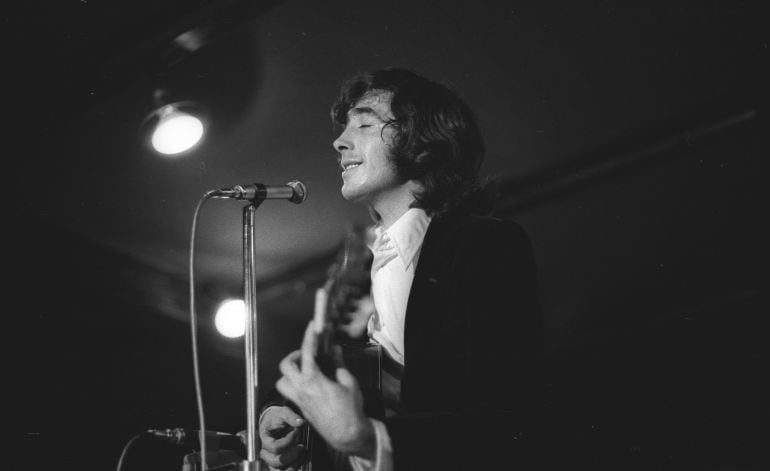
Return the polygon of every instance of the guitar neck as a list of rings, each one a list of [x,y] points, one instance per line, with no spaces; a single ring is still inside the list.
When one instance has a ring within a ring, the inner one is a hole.
[[[333,321],[329,315],[329,282],[327,285],[316,290],[314,313],[314,329],[318,337],[318,341],[316,355],[316,361],[323,372],[329,377],[333,379],[335,366],[334,355],[333,349],[335,344],[335,338]]]

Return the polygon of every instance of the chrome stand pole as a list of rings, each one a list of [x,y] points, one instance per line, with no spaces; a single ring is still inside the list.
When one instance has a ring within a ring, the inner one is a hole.
[[[255,216],[256,210],[262,200],[255,201],[243,208],[243,243],[244,263],[243,267],[244,275],[244,298],[246,310],[245,353],[246,377],[247,421],[246,439],[247,459],[242,464],[241,471],[259,471],[260,467],[258,455],[259,451],[258,420],[258,372],[257,311],[255,277]]]

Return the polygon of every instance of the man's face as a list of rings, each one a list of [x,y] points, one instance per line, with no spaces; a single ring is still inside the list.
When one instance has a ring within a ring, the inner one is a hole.
[[[343,183],[342,190],[343,197],[347,200],[374,203],[403,186],[397,177],[395,168],[389,158],[393,131],[392,127],[385,124],[393,118],[390,107],[391,94],[387,92],[367,94],[355,104],[348,113],[348,120],[344,131],[332,144],[339,153],[339,161],[341,166]]]

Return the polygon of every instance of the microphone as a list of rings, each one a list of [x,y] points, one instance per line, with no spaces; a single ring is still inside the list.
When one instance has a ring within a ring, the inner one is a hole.
[[[244,200],[261,201],[267,199],[285,199],[293,203],[298,204],[305,201],[308,193],[305,184],[298,180],[288,182],[284,185],[267,185],[260,183],[255,183],[243,185],[237,185],[231,188],[227,188],[216,190],[209,192],[209,196],[217,198],[230,198],[238,200]]]
[[[151,437],[160,439],[175,445],[186,446],[194,448],[200,448],[199,436],[200,432],[195,430],[179,428],[161,430],[155,429],[149,429],[145,433]],[[222,448],[234,451],[238,451],[243,449],[245,445],[238,435],[214,431],[206,431],[207,448],[216,449]]]

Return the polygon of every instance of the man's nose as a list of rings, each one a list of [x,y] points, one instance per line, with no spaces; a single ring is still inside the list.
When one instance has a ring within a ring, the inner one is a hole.
[[[352,141],[347,137],[346,132],[342,132],[333,142],[333,146],[338,152],[342,152],[344,150],[349,150],[353,148]]]

